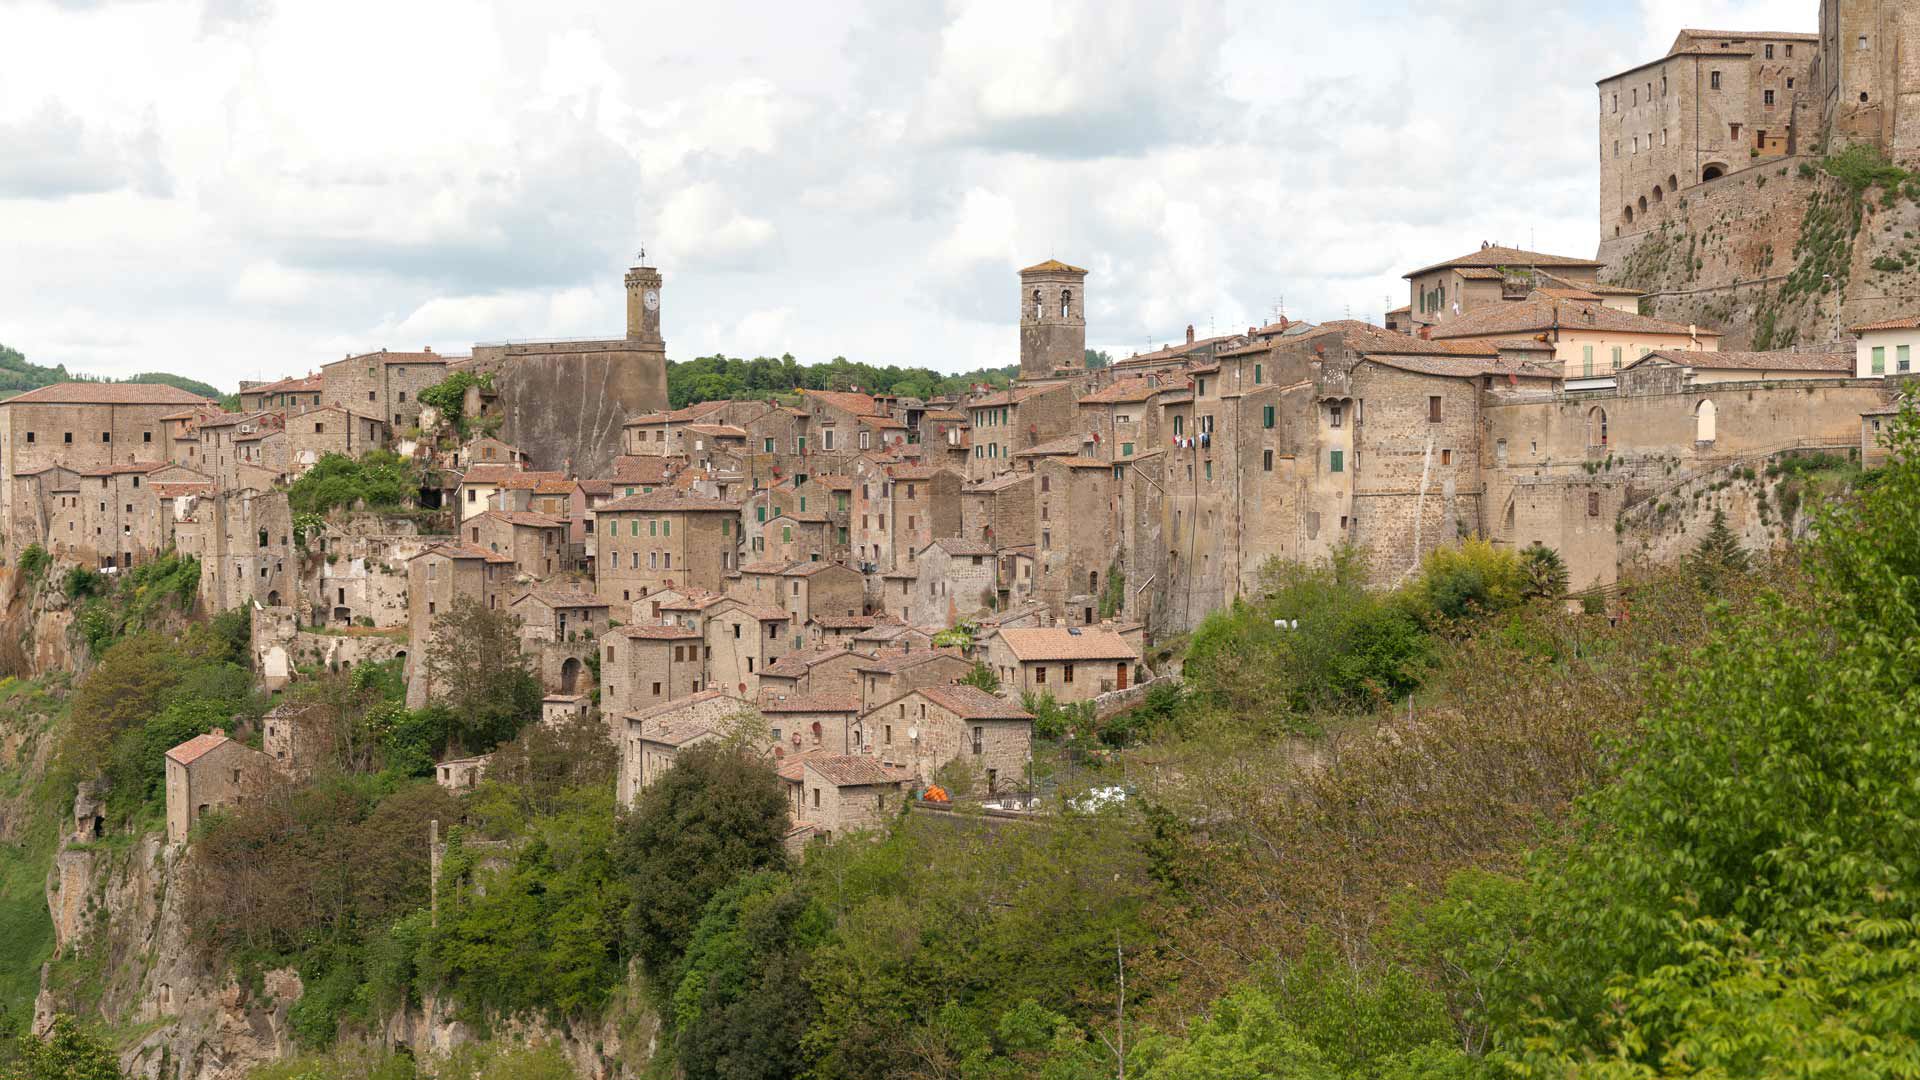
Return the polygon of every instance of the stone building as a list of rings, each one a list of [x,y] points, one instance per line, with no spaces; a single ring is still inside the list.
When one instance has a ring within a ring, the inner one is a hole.
[[[381,419],[396,433],[418,426],[421,407],[419,392],[432,387],[447,377],[449,358],[434,353],[430,347],[417,352],[391,352],[383,348],[376,352],[349,356],[321,367],[322,403]]]
[[[970,685],[923,686],[868,710],[860,720],[860,739],[875,746],[874,754],[881,762],[908,767],[919,784],[931,783],[935,773],[956,761],[964,762],[987,793],[1023,789],[1029,780],[1033,716],[1018,706]]]
[[[961,536],[1000,548],[1018,547],[1033,544],[1035,540],[1032,493],[1035,482],[1032,473],[1009,473],[973,482],[961,490]]]
[[[963,657],[958,648],[888,651],[857,662],[853,669],[858,677],[861,707],[867,709],[882,701],[891,700],[913,688],[952,684],[967,676],[972,670],[972,662]]]
[[[504,610],[512,599],[514,568],[510,557],[466,544],[442,542],[431,546],[408,561],[409,623],[408,675],[408,707],[421,708],[432,695],[426,660],[436,634],[435,621],[442,614],[450,613],[458,600],[468,599],[490,610]]]
[[[801,696],[809,697],[828,696],[859,698],[858,665],[874,659],[873,655],[836,647],[803,649],[787,653],[761,673],[759,701],[763,704],[775,703]]]
[[[46,537],[45,507],[19,503],[23,489],[15,479],[55,465],[75,470],[170,461],[169,424],[162,418],[182,412],[184,406],[212,407],[212,403],[195,394],[162,384],[68,382],[38,388],[0,402],[0,522],[5,526],[5,542],[14,552]]]
[[[174,844],[185,844],[194,826],[209,812],[229,808],[262,797],[276,779],[272,758],[231,739],[221,730],[194,737],[168,750],[165,755],[165,780],[168,840]]]
[[[617,797],[620,807],[631,808],[639,791],[657,781],[672,766],[679,751],[728,736],[731,724],[754,713],[752,703],[716,690],[704,690],[684,698],[627,712],[620,719]]]
[[[718,592],[725,587],[727,576],[737,565],[741,503],[658,492],[622,497],[595,508],[595,527],[598,533],[594,567],[598,592],[610,602],[629,603],[661,589],[684,586]]]
[[[1139,652],[1120,635],[1103,627],[1003,628],[986,641],[985,662],[994,669],[1006,695],[1049,694],[1062,703],[1090,700],[1100,694],[1133,686]]]
[[[704,635],[688,627],[667,625],[627,625],[612,629],[601,637],[601,710],[610,717],[691,696],[705,688]]]
[[[1655,350],[1713,351],[1719,347],[1720,332],[1709,328],[1672,323],[1619,310],[1597,302],[1537,298],[1524,301],[1489,305],[1451,320],[1431,331],[1435,341],[1475,342],[1495,346],[1510,339],[1538,339],[1555,346],[1554,358],[1567,380],[1609,378],[1620,369]]]
[[[760,676],[794,647],[789,614],[782,609],[751,603],[736,596],[719,596],[705,607],[698,628],[705,644],[706,678],[708,685],[725,688],[750,699],[757,699]]]
[[[870,752],[863,749],[855,734],[861,710],[857,695],[826,693],[822,694],[797,694],[761,702],[759,709],[768,726],[768,737],[777,755],[825,754],[836,755]]]
[[[1482,309],[1529,298],[1540,287],[1599,288],[1615,291],[1611,286],[1600,286],[1596,279],[1604,264],[1599,261],[1523,250],[1488,243],[1476,251],[1404,274],[1410,289],[1407,333],[1414,333]],[[1631,294],[1634,290],[1617,290]]]
[[[1602,236],[1615,237],[1657,227],[1669,205],[1696,187],[1786,155],[1805,152],[1819,144],[1819,94],[1810,76],[1821,43],[1817,35],[1777,32],[1722,32],[1682,29],[1666,56],[1599,81],[1599,139]]]
[[[1026,386],[1019,386],[967,402],[973,445],[967,478],[978,481],[1013,469],[1015,453],[1066,434],[1077,419],[1073,386],[1061,383]]]
[[[462,521],[459,527],[466,543],[511,558],[516,574],[535,580],[546,580],[567,569],[564,549],[568,527],[567,522],[545,514],[529,511],[490,510]]]
[[[262,750],[278,770],[294,778],[304,779],[329,760],[334,751],[334,730],[325,707],[314,704],[281,703],[268,712],[262,719]]]
[[[807,755],[781,762],[777,771],[786,785],[790,815],[796,824],[810,828],[813,837],[827,843],[837,836],[880,827],[890,817],[900,813],[904,798],[901,788],[912,778],[905,769],[887,766],[872,758],[858,755]]]
[[[915,552],[935,537],[957,535],[962,527],[961,489],[964,481],[960,474],[947,468],[893,463],[883,464],[862,460],[855,465],[853,477],[855,488],[851,518],[853,558],[869,573],[909,570]]]
[[[918,553],[916,559],[920,574],[906,613],[907,621],[918,626],[948,627],[994,605],[996,601],[996,551],[984,541],[947,537],[929,542]]]
[[[1831,150],[1858,143],[1875,146],[1898,161],[1920,150],[1920,12],[1901,0],[1820,0],[1820,48],[1810,77],[1816,92],[1815,109]]]
[[[285,430],[288,454],[285,470],[291,473],[303,472],[329,453],[356,458],[370,450],[384,447],[388,440],[388,428],[385,422],[375,417],[340,406],[320,406],[287,417]]]
[[[529,590],[511,602],[507,610],[519,618],[523,652],[529,653],[544,687],[559,695],[575,695],[588,689],[589,668],[586,663],[610,627],[609,605],[592,593],[564,587],[542,587]]]

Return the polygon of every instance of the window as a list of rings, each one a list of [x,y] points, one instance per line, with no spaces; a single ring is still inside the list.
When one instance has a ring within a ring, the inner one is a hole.
[[[1184,433],[1184,416],[1180,415],[1175,415],[1173,419],[1173,432],[1175,436],[1182,436]]]
[[[1896,363],[1895,367],[1897,372],[1905,373],[1911,370],[1909,345],[1898,345],[1896,349]]]
[[[1441,452],[1441,465],[1449,467],[1452,463],[1452,453],[1451,449],[1443,449]]]
[[[1062,682],[1068,684],[1074,683],[1074,666],[1071,662],[1063,664],[1062,675]]]
[[[1204,478],[1210,481],[1213,477],[1213,462],[1209,459],[1204,462]]]
[[[1588,492],[1588,517],[1598,517],[1600,514],[1600,497],[1598,492]]]
[[[1257,362],[1254,366],[1254,383],[1260,386],[1263,382],[1263,366]]]
[[[1263,471],[1267,472],[1271,472],[1273,468],[1273,461],[1274,451],[1270,449],[1263,450]]]
[[[1276,412],[1276,407],[1272,405],[1263,406],[1262,418],[1263,428],[1267,429],[1271,429],[1275,426]]]
[[[1793,89],[1795,84],[1795,80],[1792,76],[1786,79],[1786,89]]]
[[[1710,72],[1710,89],[1717,90],[1721,88],[1721,72],[1716,70]]]
[[[1330,426],[1334,428],[1339,428],[1343,426],[1344,414],[1344,407],[1338,404],[1330,405]]]
[[[148,430],[148,431],[143,432],[143,443],[152,443],[152,431]]]
[[[1134,444],[1130,442],[1121,443],[1121,452],[1123,457],[1131,457],[1134,453]]]
[[[71,432],[65,432],[63,435],[63,444],[71,444],[73,441],[73,437]]]
[[[1775,91],[1771,89],[1763,91],[1763,102],[1766,107],[1772,107],[1775,103]]]
[[[1043,685],[1047,682],[1047,670],[1045,666],[1036,666],[1034,673],[1035,675],[1035,683]]]
[[[1611,350],[1611,357],[1612,369],[1617,371],[1622,367],[1623,351],[1623,347],[1619,346],[1614,346]]]
[[[1336,449],[1330,451],[1330,472],[1337,473],[1343,472],[1344,460],[1344,451]]]
[[[26,434],[26,443],[33,444],[36,442],[36,434],[29,430]]]
[[[1618,94],[1614,93],[1612,96],[1612,111],[1617,113],[1618,109]]]
[[[1594,373],[1594,346],[1585,344],[1582,348],[1583,362],[1583,377],[1592,377]]]
[[[1871,365],[1871,373],[1875,375],[1885,375],[1886,349],[1882,346],[1872,347]]]
[[[1764,47],[1764,57],[1769,60],[1774,59],[1775,47],[1773,44],[1766,44]]]
[[[1429,402],[1429,412],[1428,416],[1429,422],[1437,423],[1441,421],[1442,417],[1442,400],[1440,396],[1430,396],[1428,400]]]
[[[1790,43],[1785,45],[1785,56],[1791,59],[1794,55],[1794,45]]]
[[[983,748],[983,728],[979,726],[975,726],[972,730],[972,753],[975,755],[981,755]]]
[[[1857,51],[1866,51],[1868,48],[1868,36],[1863,34],[1858,36],[1857,41]]]

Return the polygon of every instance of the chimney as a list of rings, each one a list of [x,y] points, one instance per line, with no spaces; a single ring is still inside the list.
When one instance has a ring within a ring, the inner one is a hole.
[[[1189,324],[1186,328],[1186,342],[1190,345],[1195,341],[1195,333],[1193,325]]]
[[[1431,340],[1431,326],[1421,326],[1419,333],[1419,337],[1423,340]]]

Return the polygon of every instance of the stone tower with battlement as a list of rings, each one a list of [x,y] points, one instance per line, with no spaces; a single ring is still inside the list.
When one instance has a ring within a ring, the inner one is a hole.
[[[1087,270],[1052,259],[1020,271],[1020,365],[1022,378],[1043,378],[1061,370],[1079,371],[1085,369],[1086,328],[1083,290]]]
[[[662,277],[656,269],[643,265],[631,268],[625,275],[627,326],[627,339],[634,341],[662,344],[660,314]]]

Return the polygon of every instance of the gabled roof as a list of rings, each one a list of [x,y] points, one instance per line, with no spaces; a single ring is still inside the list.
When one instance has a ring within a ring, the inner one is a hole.
[[[150,383],[101,383],[73,381],[53,384],[24,392],[7,399],[0,404],[62,404],[213,405],[207,398],[166,384]]]
[[[1719,338],[1719,330],[1663,321],[1590,302],[1562,301],[1542,298],[1523,301],[1490,303],[1434,327],[1433,338],[1500,337],[1559,329],[1565,331],[1595,331],[1668,335],[1686,335],[1691,332],[1702,338]]]
[[[1095,393],[1079,398],[1079,404],[1127,404],[1147,401],[1162,391],[1157,380],[1143,377],[1120,380]]]
[[[523,594],[511,603],[516,604],[530,600],[554,608],[610,608],[610,604],[591,592],[553,588],[535,588]]]
[[[950,555],[957,556],[992,556],[996,550],[990,543],[961,537],[946,537],[934,539],[918,550],[922,553],[937,546]]]
[[[964,660],[958,648],[940,648],[884,653],[855,665],[856,670],[868,672],[894,673],[939,659]]]
[[[1313,340],[1328,334],[1338,334],[1349,347],[1362,353],[1407,356],[1424,355],[1489,358],[1497,356],[1498,349],[1490,343],[1434,341],[1352,320],[1335,320],[1322,324],[1302,340]]]
[[[1080,454],[1085,445],[1092,442],[1092,437],[1086,433],[1073,432],[1037,444],[1028,448],[1014,452],[1013,456],[1017,458],[1061,456],[1072,457]]]
[[[472,465],[461,475],[462,484],[487,485],[497,485],[503,483],[508,477],[520,475],[523,471],[517,465],[497,463],[483,463]]]
[[[511,564],[514,560],[510,557],[469,543],[453,542],[440,542],[430,546],[408,560],[416,559],[435,554],[454,559],[479,559],[490,563]]]
[[[1069,389],[1065,383],[1047,385],[1019,386],[990,394],[982,398],[965,402],[965,408],[972,409],[1016,405],[1041,395]]]
[[[885,767],[878,759],[860,755],[837,755],[806,758],[803,767],[817,773],[824,779],[838,787],[873,786],[900,783],[911,775],[907,769]]]
[[[769,701],[760,705],[760,712],[771,714],[794,713],[860,713],[860,702],[858,696],[853,694],[839,695],[827,693],[798,695],[782,700]]]
[[[981,719],[1032,720],[1032,715],[1019,706],[975,686],[955,684],[951,685],[924,687],[912,692],[921,694],[931,702],[965,720]]]
[[[871,659],[871,654],[857,652],[838,645],[811,648],[786,654],[763,670],[762,674],[777,677],[794,678],[803,675],[812,667],[831,660],[850,657],[856,660]]]
[[[1437,270],[1453,268],[1546,267],[1601,268],[1604,264],[1593,260],[1547,254],[1497,245],[1488,245],[1477,251],[1404,274],[1402,278],[1411,278]]]
[[[1032,481],[1034,474],[1013,472],[979,481],[963,488],[963,493],[995,493],[1014,486]]]
[[[878,406],[870,395],[859,392],[815,390],[802,389],[798,392],[807,397],[857,417],[875,415],[878,411]]]
[[[999,636],[1018,659],[1024,662],[1036,661],[1123,659],[1138,659],[1138,652],[1114,631],[1092,627],[1047,627],[1043,628],[1007,628],[999,631]]]
[[[625,421],[625,426],[688,422],[719,412],[734,403],[728,399],[717,399],[692,404],[677,410],[651,413],[633,417]]]
[[[537,528],[563,528],[567,526],[567,522],[543,513],[528,511],[487,510],[474,517],[491,517],[518,526]]]
[[[325,368],[356,361],[363,362],[370,361],[393,365],[402,364],[444,364],[453,358],[435,353],[430,350],[418,352],[394,352],[382,349],[377,351],[350,356],[321,366]]]
[[[166,751],[166,757],[186,767],[211,751],[232,741],[222,732],[217,731],[198,735]]]
[[[857,574],[857,572],[840,564],[825,561],[811,560],[802,560],[791,564],[780,573],[784,576],[795,577],[808,577],[832,569],[838,569]]]
[[[844,616],[838,615],[821,615],[810,618],[808,622],[824,629],[835,630],[870,628],[881,625],[898,623],[899,619],[892,615],[873,615]]]

